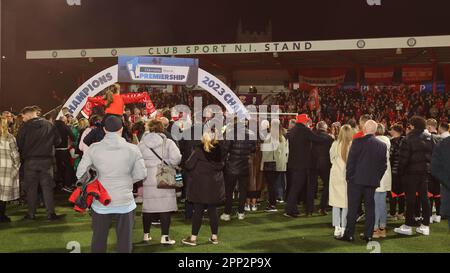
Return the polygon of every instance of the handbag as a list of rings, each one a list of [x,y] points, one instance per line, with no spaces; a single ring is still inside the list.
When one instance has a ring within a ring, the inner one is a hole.
[[[163,137],[163,143],[162,150],[163,152],[162,157],[155,152],[153,148],[149,148],[154,154],[157,158],[161,160],[161,162],[158,166],[156,175],[157,187],[159,189],[175,189],[183,187],[183,180],[181,170],[179,167],[170,165],[163,159],[165,150],[165,146],[167,138]]]
[[[274,152],[272,148],[273,157],[273,161],[267,161],[263,163],[263,171],[271,172],[275,172],[277,168],[275,159],[274,155],[275,151]],[[272,142],[272,146],[273,148],[273,144]]]

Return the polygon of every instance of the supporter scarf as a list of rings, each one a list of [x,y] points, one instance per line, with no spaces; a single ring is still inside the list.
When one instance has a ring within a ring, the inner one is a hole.
[[[148,93],[146,92],[140,93],[132,93],[120,94],[125,104],[138,103],[146,103],[146,112],[150,115],[156,111],[156,109]],[[81,113],[86,117],[89,117],[92,113],[92,109],[97,106],[103,106],[107,103],[103,96],[97,96],[95,97],[89,97]]]

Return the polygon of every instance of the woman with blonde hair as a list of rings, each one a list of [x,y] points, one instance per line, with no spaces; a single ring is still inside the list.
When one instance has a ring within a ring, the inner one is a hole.
[[[378,123],[376,134],[376,138],[386,144],[387,148],[387,152],[386,156],[387,160],[387,168],[380,182],[380,187],[377,188],[374,196],[375,200],[375,222],[374,229],[373,238],[386,238],[387,215],[386,202],[386,198],[387,192],[391,191],[392,183],[392,174],[390,160],[390,152],[391,144],[390,139],[385,135],[385,127],[382,123]]]
[[[208,241],[213,244],[218,244],[218,228],[219,218],[217,212],[217,206],[223,203],[225,199],[225,195],[224,176],[223,172],[224,164],[220,146],[218,140],[218,133],[216,129],[213,131],[206,131],[203,135],[200,145],[196,147],[190,157],[185,163],[185,168],[188,172],[187,177],[188,179],[186,197],[188,201],[193,203],[194,209],[192,219],[192,232],[190,236],[182,240],[183,245],[197,246],[197,238],[202,222],[204,210],[207,209],[211,231],[211,236]]]
[[[334,236],[338,237],[343,235],[346,227],[346,218],[348,210],[347,190],[346,171],[346,165],[354,131],[350,125],[347,124],[341,127],[338,138],[332,145],[330,151],[330,159],[332,166],[330,173],[329,194],[329,205],[333,207],[332,212],[333,226],[335,227]]]
[[[15,200],[20,197],[19,180],[20,157],[15,139],[13,135],[8,132],[8,120],[4,117],[0,117],[0,222],[11,222],[10,218],[6,216],[6,202]]]

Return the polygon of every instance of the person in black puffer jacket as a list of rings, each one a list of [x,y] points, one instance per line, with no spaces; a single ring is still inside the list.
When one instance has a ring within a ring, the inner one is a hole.
[[[391,193],[389,197],[390,205],[390,215],[396,220],[404,220],[405,201],[405,197],[404,188],[402,185],[401,177],[398,171],[400,156],[400,148],[402,141],[403,143],[404,136],[402,136],[403,132],[403,126],[400,124],[396,124],[392,126],[390,133],[393,138],[391,140],[390,159],[392,174],[392,186]],[[397,203],[398,205],[398,215],[397,212]]]
[[[182,241],[185,244],[193,246],[197,245],[197,237],[201,226],[204,210],[207,209],[211,231],[210,243],[218,244],[218,223],[217,206],[221,204],[225,199],[225,193],[223,169],[224,167],[223,158],[221,154],[221,148],[218,140],[218,133],[217,132],[204,132],[202,139],[202,144],[195,147],[194,151],[185,163],[185,168],[188,173],[188,180],[186,198],[193,203],[194,211],[192,219],[192,232],[190,236]]]
[[[402,176],[402,181],[405,188],[406,208],[406,219],[405,224],[398,228],[394,229],[395,232],[407,235],[413,235],[412,226],[416,225],[414,216],[416,205],[416,192],[418,193],[422,209],[422,213],[423,221],[421,226],[415,230],[423,235],[429,235],[430,213],[430,205],[427,195],[428,183],[430,176],[430,168],[432,153],[434,145],[431,135],[425,132],[426,122],[424,118],[418,116],[414,116],[410,120],[409,124],[410,132],[405,138],[400,147],[400,154],[398,170],[398,174]]]
[[[184,170],[182,171],[183,179],[185,182],[182,191],[182,197],[185,198],[186,196],[186,190],[188,186],[189,180],[187,178],[184,165],[193,152],[195,148],[201,144],[201,138],[203,130],[202,117],[202,113],[194,113],[194,123],[182,132],[182,138],[178,139],[178,136],[175,136],[179,146],[182,157],[180,167]],[[193,214],[193,204],[189,200],[185,199],[185,219],[191,219]],[[176,133],[181,131],[177,124],[172,124],[169,133],[173,131]]]
[[[226,197],[224,214],[220,218],[225,221],[230,220],[230,216],[232,209],[232,204],[233,192],[237,182],[239,186],[239,196],[238,217],[240,220],[244,219],[244,208],[247,195],[247,188],[249,180],[250,170],[249,162],[251,154],[255,153],[256,149],[256,138],[253,132],[248,130],[243,122],[238,122],[227,132],[224,147],[224,154],[226,155],[225,174],[225,185]]]
[[[61,143],[56,146],[55,155],[57,171],[57,180],[61,185],[63,190],[69,192],[73,192],[73,187],[76,181],[76,177],[74,168],[71,163],[71,156],[69,150],[69,144],[75,142],[75,137],[71,129],[67,124],[67,119],[65,116],[61,116],[59,119],[54,122],[54,125],[58,131],[58,132],[61,137]]]

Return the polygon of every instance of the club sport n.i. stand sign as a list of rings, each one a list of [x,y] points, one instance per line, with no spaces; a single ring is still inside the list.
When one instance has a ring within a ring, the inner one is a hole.
[[[197,85],[211,94],[223,104],[228,112],[233,113],[241,119],[248,118],[248,111],[233,91],[225,84],[215,76],[198,67],[198,59],[186,58],[151,57],[129,56],[120,56],[118,64],[110,67],[96,74],[80,86],[70,97],[64,105],[73,116],[78,116],[90,97],[94,97],[107,87],[115,83],[162,84],[191,85],[189,86]],[[62,115],[61,111],[58,116]]]

